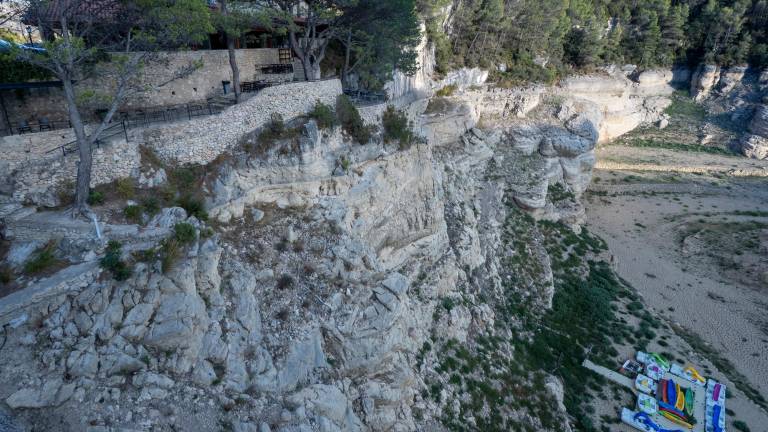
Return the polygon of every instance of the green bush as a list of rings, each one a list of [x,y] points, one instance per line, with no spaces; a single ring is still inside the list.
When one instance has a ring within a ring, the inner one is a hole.
[[[65,206],[73,204],[75,199],[75,185],[74,181],[68,180],[59,186],[56,190],[56,194],[60,206]]]
[[[302,127],[288,127],[280,114],[273,114],[269,122],[262,128],[257,137],[258,146],[254,147],[249,145],[247,150],[251,153],[255,151],[261,152],[265,152],[271,148],[276,141],[281,140],[296,138],[302,133]]]
[[[333,127],[335,122],[334,113],[332,109],[329,105],[324,104],[318,100],[309,115],[310,118],[314,119],[317,123],[320,129],[327,129]]]
[[[2,265],[4,266],[0,266],[0,284],[4,284],[2,285],[8,284],[13,281],[14,278],[13,271],[9,266]]]
[[[185,167],[183,168],[178,168],[171,171],[170,178],[173,185],[183,194],[194,192],[198,185],[199,177],[193,168]]]
[[[60,262],[55,256],[55,252],[57,245],[57,241],[51,240],[36,251],[33,255],[24,265],[24,271],[26,274],[33,275],[38,274],[54,266]]]
[[[163,241],[160,246],[161,267],[163,272],[167,272],[172,269],[181,254],[181,250],[182,248],[179,242],[174,238],[170,238]]]
[[[408,120],[405,114],[390,105],[383,114],[382,122],[384,131],[384,141],[388,143],[393,141],[397,141],[401,150],[408,149],[415,142],[416,137],[412,129],[412,122]]]
[[[198,220],[205,221],[208,219],[208,215],[204,207],[202,200],[197,198],[190,195],[185,195],[177,200],[177,205],[185,209],[188,215],[195,216]]]
[[[122,281],[128,279],[132,273],[132,268],[121,259],[122,251],[122,246],[120,242],[111,240],[108,243],[105,256],[100,261],[101,267],[109,271],[115,280]]]
[[[123,199],[131,199],[135,197],[135,187],[132,179],[128,178],[124,178],[116,180],[115,185],[115,189],[119,197]]]
[[[457,87],[455,84],[451,84],[443,87],[435,92],[435,96],[440,97],[448,97],[453,95],[457,89]]]
[[[137,205],[129,205],[124,208],[123,213],[126,219],[131,222],[138,224],[142,223],[143,210],[141,206]]]
[[[141,200],[141,205],[146,213],[151,216],[155,215],[160,211],[161,207],[159,202],[157,198],[153,197],[149,197]]]
[[[353,103],[346,95],[341,95],[337,97],[336,106],[336,115],[338,120],[344,131],[361,144],[365,144],[370,141],[373,132],[372,128],[365,125],[356,106]]]
[[[104,203],[105,199],[104,194],[100,192],[95,190],[91,190],[88,197],[87,202],[90,205],[100,205]]]
[[[185,222],[181,222],[174,225],[174,238],[181,244],[188,244],[193,242],[196,238],[196,230],[194,226]]]

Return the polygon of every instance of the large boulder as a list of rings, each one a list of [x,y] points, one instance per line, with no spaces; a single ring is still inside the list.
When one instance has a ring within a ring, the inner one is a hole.
[[[741,150],[744,155],[750,158],[757,159],[768,159],[768,139],[757,135],[747,134],[741,139]]]

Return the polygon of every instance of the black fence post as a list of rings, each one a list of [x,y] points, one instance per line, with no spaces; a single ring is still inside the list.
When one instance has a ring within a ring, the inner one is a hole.
[[[125,122],[124,118],[121,122],[125,138],[126,142],[128,142],[128,138],[127,131],[125,123]]]

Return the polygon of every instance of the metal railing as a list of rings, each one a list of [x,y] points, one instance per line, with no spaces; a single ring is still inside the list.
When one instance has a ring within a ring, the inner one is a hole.
[[[266,75],[275,74],[292,74],[294,71],[292,63],[281,63],[277,64],[258,65],[257,68],[260,69],[261,73]]]
[[[116,118],[125,123],[127,128],[140,127],[145,127],[157,123],[163,123],[180,120],[190,120],[196,117],[213,115],[221,113],[225,108],[233,103],[228,102],[215,103],[209,100],[203,103],[193,103],[147,108],[139,108],[128,111],[122,111],[117,114]]]
[[[266,81],[261,81],[245,81],[240,83],[240,88],[242,93],[246,93],[257,92],[263,89],[277,84]]]
[[[128,141],[126,122],[122,121],[121,122],[112,124],[106,128],[94,142],[97,148],[104,144],[116,136],[123,135],[126,141]],[[48,154],[60,152],[63,157],[71,153],[75,153],[77,150],[77,140],[74,140],[65,144],[57,146],[46,151],[45,153]]]
[[[361,90],[354,90],[346,89],[343,91],[354,103],[361,104],[373,104],[386,102],[388,98],[385,92],[373,92]]]
[[[21,135],[29,133],[33,133],[72,128],[71,127],[71,123],[67,120],[57,120],[51,121],[44,119],[40,119],[37,121],[22,121],[18,123],[16,127],[12,126],[4,130],[6,135]]]

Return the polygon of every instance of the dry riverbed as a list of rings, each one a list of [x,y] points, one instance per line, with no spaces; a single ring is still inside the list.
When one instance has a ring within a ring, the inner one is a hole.
[[[768,163],[736,157],[658,149],[641,149],[612,145],[598,150],[599,165],[586,198],[588,228],[606,241],[613,256],[618,274],[634,286],[643,297],[646,305],[667,322],[676,334],[668,336],[666,350],[672,351],[676,341],[685,340],[715,378],[735,382],[739,392],[727,403],[733,418],[744,421],[752,431],[768,431],[768,415],[764,407],[768,394],[768,179],[743,173],[767,171]],[[697,363],[681,349],[679,359]]]

